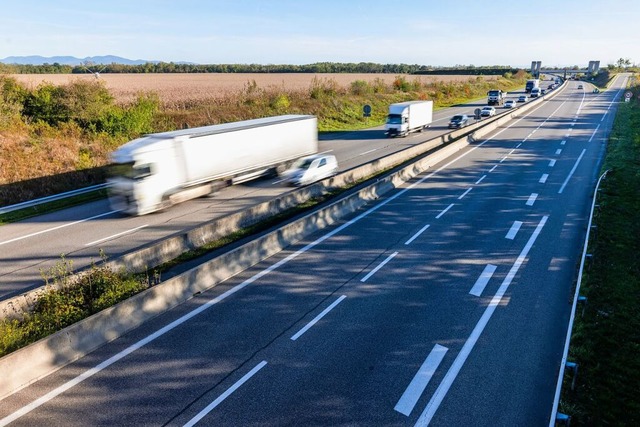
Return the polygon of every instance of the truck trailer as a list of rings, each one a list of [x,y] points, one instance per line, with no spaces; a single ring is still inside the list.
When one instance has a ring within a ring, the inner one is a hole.
[[[251,179],[277,171],[285,171],[295,160],[318,152],[317,118],[313,116],[303,115],[285,115],[146,135],[125,144],[111,153],[112,166],[108,184],[110,203],[113,209],[132,215],[142,215],[166,208],[177,203],[209,194],[222,187],[238,181]]]
[[[503,92],[502,90],[491,90],[487,92],[488,98],[488,105],[503,105],[507,95],[507,92]]]
[[[430,126],[433,120],[433,101],[407,101],[409,102],[396,103],[390,105],[385,128],[387,137],[405,136],[414,131],[422,131]]]
[[[526,83],[525,89],[526,93],[531,93],[531,91],[535,88],[539,88],[540,86],[540,80],[538,79],[530,79],[532,80],[528,80]]]

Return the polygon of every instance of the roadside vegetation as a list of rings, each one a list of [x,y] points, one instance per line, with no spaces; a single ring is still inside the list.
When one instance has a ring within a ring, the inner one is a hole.
[[[156,278],[143,275],[133,275],[122,272],[115,272],[102,263],[93,265],[79,278],[75,276],[71,262],[63,257],[51,270],[42,274],[46,284],[43,294],[39,296],[32,310],[28,312],[3,313],[3,318],[0,322],[0,357],[41,339],[130,297],[149,287]]]
[[[382,124],[390,103],[416,99],[434,101],[436,109],[483,97],[490,88],[509,90],[523,86],[528,74],[521,70],[515,73],[507,72],[499,78],[488,81],[481,77],[472,77],[460,82],[424,82],[398,75],[390,84],[381,79],[372,81],[354,81],[345,86],[331,79],[315,78],[307,90],[288,90],[284,87],[260,87],[253,81],[248,81],[242,90],[215,99],[192,101],[163,101],[155,92],[140,93],[134,101],[123,105],[118,103],[101,80],[77,79],[66,85],[43,83],[34,88],[23,86],[12,77],[0,75],[0,206],[103,182],[106,174],[104,167],[108,162],[108,154],[120,145],[143,134],[283,114],[311,114],[319,117],[319,131],[337,131],[358,129]],[[362,109],[366,103],[372,106],[372,116],[364,119]]]
[[[640,210],[640,100],[640,85],[632,88],[634,94],[632,102],[620,104],[608,145],[603,171],[610,170],[602,184],[597,201],[599,205],[594,221],[596,228],[589,244],[589,253],[594,254],[587,265],[580,293],[588,298],[583,312],[579,307],[574,327],[569,359],[579,364],[575,390],[571,390],[572,374],[566,374],[560,411],[571,416],[571,426],[640,426],[640,395],[637,388],[640,381],[640,269],[640,224],[637,217]]]

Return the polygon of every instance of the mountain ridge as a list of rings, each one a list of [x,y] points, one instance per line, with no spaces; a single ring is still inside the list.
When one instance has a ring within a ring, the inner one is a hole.
[[[158,63],[162,61],[138,59],[133,60],[113,55],[93,56],[83,58],[79,58],[72,56],[57,56],[47,57],[36,55],[28,56],[10,56],[0,60],[1,63],[9,64],[32,65],[52,64],[57,63],[61,65],[79,66],[82,65],[109,65],[113,63],[127,65],[141,65],[147,63]]]

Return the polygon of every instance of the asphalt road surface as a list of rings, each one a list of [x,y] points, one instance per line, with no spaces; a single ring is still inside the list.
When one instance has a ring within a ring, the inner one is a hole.
[[[60,263],[62,254],[73,263],[73,268],[77,270],[100,260],[101,249],[109,258],[114,258],[150,243],[198,226],[213,219],[230,214],[271,199],[291,190],[279,179],[264,179],[226,188],[211,197],[192,200],[163,211],[140,217],[129,217],[112,210],[107,200],[99,201],[10,224],[0,227],[0,299],[6,299],[44,284],[42,273],[50,275],[50,270]],[[421,133],[412,134],[405,138],[386,138],[382,127],[360,131],[332,133],[320,136],[320,151],[333,151],[338,158],[340,170],[347,170],[445,133],[451,116],[460,113],[472,114],[474,109],[478,108],[484,100],[435,112],[432,127]]]
[[[618,77],[612,90],[597,95],[577,88],[575,81],[560,95],[496,130],[493,134],[336,225],[314,235],[62,369],[1,401],[0,424],[64,426],[83,425],[390,425],[477,426],[548,425],[570,309],[572,289],[592,191],[624,78]]]

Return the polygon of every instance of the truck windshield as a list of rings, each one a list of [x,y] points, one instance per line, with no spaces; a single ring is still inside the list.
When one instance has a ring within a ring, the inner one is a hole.
[[[402,124],[402,116],[397,114],[389,114],[387,118],[387,124]]]
[[[489,96],[497,96],[499,95],[499,91],[495,90],[491,90],[493,91],[489,91]]]
[[[112,164],[109,168],[109,175],[113,177],[122,177],[131,179],[135,179],[139,180],[151,175],[151,165],[149,164],[137,165],[133,162],[128,162],[126,163],[120,163]]]

